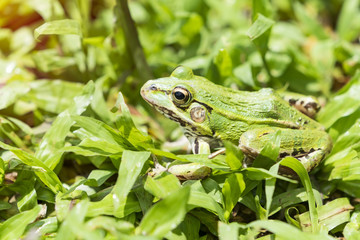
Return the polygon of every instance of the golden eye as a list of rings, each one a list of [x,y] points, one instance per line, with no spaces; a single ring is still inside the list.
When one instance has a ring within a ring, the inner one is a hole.
[[[172,92],[172,98],[175,104],[178,105],[183,105],[189,103],[191,96],[190,92],[186,89],[182,87],[175,87]]]

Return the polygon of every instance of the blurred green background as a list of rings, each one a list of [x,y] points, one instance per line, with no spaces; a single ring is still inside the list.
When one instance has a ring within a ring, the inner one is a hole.
[[[360,71],[360,4],[359,0],[271,0],[236,1],[198,0],[171,1],[167,0],[103,0],[0,0],[0,158],[0,239],[17,239],[22,236],[32,239],[58,238],[63,239],[239,239],[249,239],[264,236],[264,240],[273,235],[282,239],[293,239],[297,237],[307,239],[334,239],[330,236],[345,236],[347,240],[360,238],[358,210],[360,175]],[[225,157],[204,163],[213,168],[213,175],[206,180],[180,182],[174,176],[166,174],[157,179],[147,178],[146,172],[154,165],[150,152],[164,162],[172,159],[200,162],[190,155],[174,155],[186,153],[187,143],[179,141],[170,147],[168,143],[181,139],[182,133],[178,125],[159,115],[144,102],[138,91],[147,80],[167,76],[179,65],[185,65],[193,69],[195,73],[223,86],[250,91],[268,87],[316,96],[323,107],[317,117],[333,138],[334,148],[331,154],[311,175],[311,183],[306,173],[297,184],[266,172],[234,169]],[[269,231],[259,235],[261,227]],[[314,233],[306,234],[294,227]],[[314,222],[318,217],[321,227]]]

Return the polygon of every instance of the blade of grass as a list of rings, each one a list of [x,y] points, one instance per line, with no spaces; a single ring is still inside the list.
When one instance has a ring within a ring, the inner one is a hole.
[[[37,216],[41,209],[41,205],[39,205],[34,208],[28,211],[25,211],[21,213],[15,215],[4,222],[0,226],[0,239],[4,240],[8,240],[19,239],[22,235],[27,225],[28,224],[35,220]]]
[[[12,152],[25,164],[30,166],[37,167],[43,170],[42,172],[39,171],[35,172],[35,173],[43,183],[47,186],[55,193],[61,192],[65,191],[64,187],[63,187],[61,182],[56,174],[42,162],[33,156],[26,152],[22,151],[22,150],[11,146],[4,143],[0,142],[0,148],[8,150]]]
[[[190,194],[190,187],[185,187],[171,194],[153,206],[146,214],[143,218],[140,224],[136,230],[137,235],[146,235],[155,236],[160,238],[164,236],[167,232],[175,228],[184,218],[187,211],[186,207]]]
[[[299,160],[296,159],[291,157],[287,157],[280,161],[280,165],[288,167],[295,171],[299,177],[302,183],[306,190],[308,197],[309,210],[311,223],[312,232],[317,234],[320,230],[318,219],[318,213],[315,204],[315,198],[314,193],[312,189],[311,182],[308,174],[306,170]]]
[[[116,24],[123,29],[127,46],[132,58],[134,64],[142,80],[145,81],[153,78],[152,74],[147,62],[140,42],[135,24],[131,16],[128,5],[128,0],[116,0],[115,14],[116,14],[120,22]]]
[[[59,35],[68,35],[66,34],[76,35],[80,37],[82,36],[82,33],[80,25],[77,20],[67,19],[63,19],[61,20],[56,20],[48,22],[45,23],[34,30],[34,35],[35,39],[37,39],[42,35],[50,35],[54,34]]]
[[[115,216],[118,215],[124,215],[124,210],[121,206],[120,202],[121,203],[125,201],[129,193],[141,171],[145,163],[150,156],[151,152],[135,152],[126,150],[123,153],[118,175],[118,178],[112,192],[112,197],[113,199]]]

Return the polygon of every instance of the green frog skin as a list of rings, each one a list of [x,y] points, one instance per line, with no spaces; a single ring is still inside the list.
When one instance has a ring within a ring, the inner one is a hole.
[[[279,160],[287,156],[292,156],[300,160],[308,172],[319,164],[324,157],[331,151],[332,143],[330,136],[326,133],[323,126],[309,117],[314,115],[314,111],[319,109],[316,102],[308,102],[311,98],[298,95],[294,98],[288,97],[282,97],[272,89],[266,88],[253,92],[236,90],[215,84],[203,77],[195,76],[190,68],[179,66],[173,72],[170,77],[161,78],[147,81],[141,89],[141,96],[157,110],[170,119],[178,123],[183,127],[185,135],[191,143],[193,154],[210,153],[210,149],[222,146],[222,141],[229,141],[237,145],[249,159],[255,159],[267,142],[271,140],[277,131],[281,132]],[[304,112],[310,109],[308,117]],[[294,107],[300,108],[301,112]]]

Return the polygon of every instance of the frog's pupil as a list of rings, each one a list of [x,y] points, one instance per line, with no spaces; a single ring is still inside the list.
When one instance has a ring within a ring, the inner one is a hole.
[[[179,91],[178,91],[174,93],[176,94],[175,95],[176,99],[181,100],[183,100],[185,98],[185,94]]]

